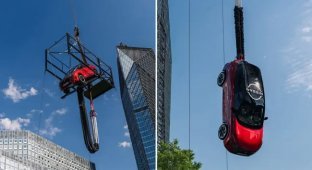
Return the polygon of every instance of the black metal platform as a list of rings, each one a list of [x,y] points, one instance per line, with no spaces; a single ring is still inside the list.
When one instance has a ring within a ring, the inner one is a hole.
[[[82,60],[81,55],[83,54],[85,58],[87,63],[95,66],[97,71],[96,78],[89,80],[84,87],[84,96],[90,99],[90,91],[93,99],[94,99],[103,94],[114,87],[113,77],[112,73],[112,69],[89,50],[84,46],[81,43],[79,48],[77,40],[68,33],[67,34],[57,41],[50,47],[45,50],[45,70],[61,81],[65,76],[69,70],[77,65],[82,64],[88,67],[88,65]],[[77,85],[71,85],[69,93],[64,94],[63,98],[77,91]]]

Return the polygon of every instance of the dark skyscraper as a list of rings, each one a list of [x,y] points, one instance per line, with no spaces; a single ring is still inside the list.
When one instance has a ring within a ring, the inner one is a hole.
[[[152,49],[148,48],[139,48],[120,45],[121,46],[117,46],[117,59],[119,76],[121,97],[131,139],[137,165],[139,170],[148,170],[155,169],[155,55]]]
[[[172,62],[171,53],[170,36],[169,15],[168,0],[158,0],[157,19],[158,19],[157,24],[157,41],[158,39],[157,46],[157,65],[158,63],[157,70],[157,111],[157,126],[158,124],[157,130],[158,142],[162,140],[162,141],[169,142],[170,126],[170,112],[171,90],[171,68]]]

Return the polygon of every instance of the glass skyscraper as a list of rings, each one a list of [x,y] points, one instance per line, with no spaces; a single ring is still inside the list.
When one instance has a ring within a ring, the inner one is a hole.
[[[154,51],[150,48],[143,48],[129,47],[121,44],[120,46],[117,46],[117,58],[119,77],[121,97],[129,131],[138,169],[141,170],[150,170],[155,169],[155,56]]]
[[[157,126],[158,124],[157,132],[158,142],[163,141],[168,142],[170,133],[170,112],[171,90],[171,68],[172,62],[171,53],[170,34],[169,17],[169,13],[168,0],[157,0],[158,3],[157,16],[157,66],[158,64],[157,71]]]

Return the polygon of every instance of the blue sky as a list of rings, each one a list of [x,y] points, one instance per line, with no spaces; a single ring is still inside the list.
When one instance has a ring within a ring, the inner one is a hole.
[[[312,52],[311,48],[312,38],[312,0],[303,0],[247,1],[243,1],[245,17],[245,42],[246,60],[260,67],[263,75],[266,98],[266,114],[269,118],[264,125],[264,136],[262,148],[255,154],[249,157],[243,157],[229,154],[228,161],[230,170],[291,170],[295,169],[308,170],[312,168],[311,156],[312,148],[310,142],[312,138],[311,132],[312,126],[311,122],[312,78]],[[225,149],[222,142],[217,138],[217,131],[221,123],[221,90],[216,83],[217,76],[223,67],[222,40],[221,0],[199,0],[191,2],[191,127],[191,147],[196,155],[196,160],[203,163],[202,169],[208,169],[219,170],[226,169]],[[188,0],[173,1],[169,3],[171,24],[172,56],[173,60],[172,69],[171,139],[178,138],[183,148],[188,148],[188,31]],[[232,61],[236,53],[235,49],[234,22],[233,12],[234,0],[224,2],[225,36],[225,52],[226,62]]]
[[[37,132],[39,125],[41,134],[58,144],[87,158],[96,163],[98,169],[137,169],[132,149],[120,98],[115,46],[122,41],[130,46],[155,47],[155,19],[154,15],[155,7],[153,1],[139,0],[135,1],[123,0],[108,0],[102,1],[98,0],[88,1],[77,0],[35,1],[20,1],[14,0],[0,3],[0,18],[1,22],[0,33],[1,64],[0,71],[0,101],[1,105],[0,110],[1,115],[0,127],[8,129],[26,129]],[[49,74],[44,75],[44,49],[48,47],[67,32],[72,33],[74,26],[73,14],[77,15],[77,22],[81,31],[80,38],[87,47],[113,68],[113,73],[115,80],[116,88],[95,100],[95,108],[98,114],[98,122],[100,138],[100,151],[94,154],[89,154],[84,144],[80,122],[76,95],[69,96],[64,100],[59,99],[62,94],[58,88],[58,82]],[[70,2],[75,5],[70,8]]]

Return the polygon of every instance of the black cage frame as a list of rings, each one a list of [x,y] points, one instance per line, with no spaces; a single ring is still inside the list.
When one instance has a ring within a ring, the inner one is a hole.
[[[84,46],[76,39],[67,32],[64,36],[57,41],[51,46],[45,50],[45,71],[52,75],[60,81],[63,79],[70,70],[72,68],[79,64],[89,67],[88,63],[95,66],[97,70],[97,78],[91,80],[86,83],[88,84],[84,86],[84,96],[90,99],[90,93],[94,99],[114,87],[113,75],[111,67],[109,66],[93,53],[88,49]],[[61,97],[63,98],[77,91],[77,86],[74,85],[70,87],[70,92]],[[87,63],[83,62],[82,56],[86,59]]]

